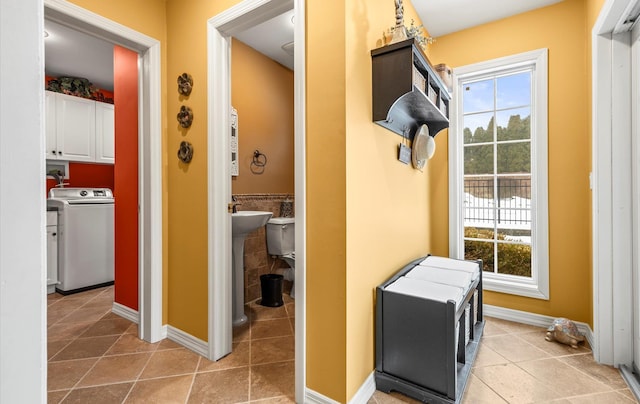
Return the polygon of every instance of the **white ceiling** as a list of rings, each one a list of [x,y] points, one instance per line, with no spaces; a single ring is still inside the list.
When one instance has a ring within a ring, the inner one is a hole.
[[[432,37],[437,37],[514,15],[560,2],[561,0],[414,0],[412,3],[424,25]],[[405,21],[405,25],[409,25],[410,21]]]
[[[263,23],[259,24],[236,35],[235,38],[264,54],[279,63],[292,70],[294,69],[293,56],[293,52],[289,53],[282,49],[282,45],[293,43],[294,35],[293,10],[291,10]]]
[[[98,87],[109,90],[113,90],[113,45],[105,41],[60,25],[45,19],[45,29],[50,35],[45,41],[45,73],[54,76],[73,76],[86,78]],[[507,17],[527,11],[557,3],[562,0],[414,0],[413,4],[424,25],[432,37],[436,37]],[[293,71],[293,51],[290,55],[282,49],[282,45],[293,42],[293,11],[289,11],[239,34],[235,37]],[[391,0],[387,0],[391,5],[389,21],[391,27],[395,20]],[[411,21],[404,21],[408,26]]]
[[[45,20],[45,31],[50,35],[45,40],[45,74],[57,77],[62,76],[69,76],[86,78],[97,87],[113,91],[113,44],[108,42],[88,35],[49,20]]]

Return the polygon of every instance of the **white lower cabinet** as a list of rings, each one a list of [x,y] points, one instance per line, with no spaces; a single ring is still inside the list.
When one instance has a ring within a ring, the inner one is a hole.
[[[53,293],[58,282],[58,234],[57,215],[57,211],[47,211],[47,289],[47,293]]]
[[[113,163],[114,118],[114,105],[54,92],[46,91],[46,119],[47,159],[88,162]]]

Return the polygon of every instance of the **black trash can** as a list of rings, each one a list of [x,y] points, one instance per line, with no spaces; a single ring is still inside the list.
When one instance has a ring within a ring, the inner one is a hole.
[[[283,305],[282,293],[283,289],[283,275],[273,274],[265,274],[260,276],[262,297],[260,304],[269,307],[278,307]]]

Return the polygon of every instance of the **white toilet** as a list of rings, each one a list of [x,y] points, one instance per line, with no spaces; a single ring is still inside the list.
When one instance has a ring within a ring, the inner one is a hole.
[[[269,255],[277,257],[285,261],[290,266],[285,271],[283,275],[286,280],[294,281],[295,273],[295,219],[292,217],[279,217],[277,218],[272,218],[268,221],[266,226],[267,230],[267,250]],[[293,283],[290,295],[293,299],[295,288]]]

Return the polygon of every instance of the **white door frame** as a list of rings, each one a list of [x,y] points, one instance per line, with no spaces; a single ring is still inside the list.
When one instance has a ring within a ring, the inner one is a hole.
[[[207,24],[208,46],[208,213],[208,244],[209,320],[208,329],[209,359],[216,360],[231,352],[232,333],[231,314],[231,218],[226,207],[231,200],[231,186],[229,140],[231,93],[231,37],[237,33],[294,8],[295,72],[294,77],[295,141],[296,255],[295,294],[296,298],[295,333],[295,369],[296,402],[304,402],[305,386],[305,255],[306,231],[305,208],[306,204],[305,165],[305,0],[245,0],[238,4],[211,18]]]
[[[162,136],[160,53],[160,42],[143,34],[63,0],[44,0],[45,17],[71,27],[133,50],[139,53],[139,126],[138,130],[139,154],[138,170],[139,184],[139,224],[138,228],[139,240],[138,315],[139,337],[149,342],[156,342],[164,338],[162,331],[162,152],[161,144]]]
[[[593,271],[594,357],[598,362],[617,366],[630,365],[633,357],[632,343],[633,333],[632,308],[632,217],[631,131],[632,127],[631,98],[631,53],[629,33],[613,34],[615,27],[627,17],[634,2],[630,0],[607,0],[592,30],[592,105],[593,109],[592,144],[592,177]]]

